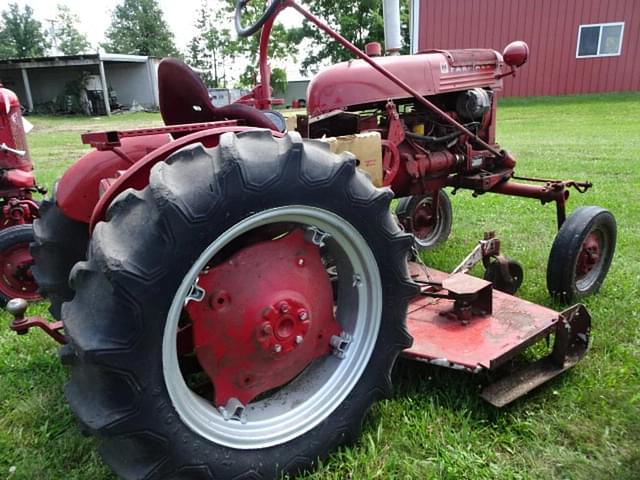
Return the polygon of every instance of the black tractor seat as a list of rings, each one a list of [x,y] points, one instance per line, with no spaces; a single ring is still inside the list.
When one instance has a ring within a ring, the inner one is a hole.
[[[161,61],[158,70],[158,80],[160,111],[165,125],[173,125],[199,123],[227,120],[242,120],[245,125],[260,128],[265,128],[278,131],[277,126],[259,110],[251,106],[240,104],[233,104],[219,108],[215,107],[210,100],[207,88],[197,74],[187,65],[179,60],[172,58],[166,58]]]

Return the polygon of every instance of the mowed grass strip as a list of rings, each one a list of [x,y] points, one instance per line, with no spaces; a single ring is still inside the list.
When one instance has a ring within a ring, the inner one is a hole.
[[[394,374],[395,396],[376,405],[365,423],[361,442],[334,453],[309,479],[360,479],[497,478],[636,479],[640,477],[640,188],[640,93],[502,100],[498,113],[498,138],[503,147],[517,155],[520,175],[594,181],[595,187],[583,196],[572,191],[569,210],[581,205],[600,205],[612,210],[618,221],[618,247],[611,271],[599,295],[584,300],[593,317],[592,349],[579,366],[508,408],[499,412],[478,399],[478,379],[461,373],[401,361]],[[2,312],[0,335],[0,479],[113,479],[96,454],[97,441],[81,436],[61,390],[67,374],[57,360],[55,344],[38,331],[19,337],[8,330],[9,316]],[[559,309],[565,306],[551,303],[545,287],[546,260],[555,232],[555,207],[531,200],[491,195],[472,198],[469,192],[460,191],[452,198],[455,219],[449,242],[424,258],[429,265],[449,271],[464,257],[486,230],[495,230],[502,240],[503,252],[524,264],[525,278],[520,297]],[[79,133],[89,129],[135,128],[162,124],[158,115],[140,113],[99,119],[30,117],[36,128],[29,139],[39,181],[50,187],[71,163],[89,148],[80,144]],[[31,307],[31,314],[47,315],[45,303]]]

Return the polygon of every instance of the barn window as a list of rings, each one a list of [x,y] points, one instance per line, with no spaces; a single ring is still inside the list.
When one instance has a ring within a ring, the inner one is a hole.
[[[612,23],[581,25],[578,32],[578,38],[576,56],[578,58],[585,58],[605,56],[616,56],[620,55],[624,28],[624,22]]]

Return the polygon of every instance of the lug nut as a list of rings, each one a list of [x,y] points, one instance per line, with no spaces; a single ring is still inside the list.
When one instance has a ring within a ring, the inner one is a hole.
[[[308,316],[307,312],[303,310],[299,312],[298,316],[301,321],[303,321],[307,320]]]
[[[299,335],[295,337],[295,343],[299,345],[302,343],[303,343],[303,337],[300,335]]]
[[[275,344],[273,348],[273,352],[276,353],[280,353],[282,350],[282,346],[279,344]]]
[[[288,304],[284,303],[283,302],[280,306],[280,311],[283,313],[287,313],[289,311],[289,307]]]
[[[304,266],[305,262],[303,258],[299,258],[297,263],[300,267]]]
[[[271,324],[267,323],[266,323],[264,324],[263,325],[262,330],[264,334],[269,335],[272,333],[272,328]]]

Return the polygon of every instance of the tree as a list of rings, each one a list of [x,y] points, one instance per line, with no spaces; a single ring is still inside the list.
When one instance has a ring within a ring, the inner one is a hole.
[[[57,7],[56,26],[54,37],[57,47],[66,55],[74,55],[88,51],[91,47],[86,36],[77,29],[79,22],[78,16],[71,12],[68,6],[59,4]]]
[[[238,85],[242,87],[251,87],[255,85],[257,78],[259,50],[259,33],[247,38],[239,38],[229,46],[235,55],[243,58],[247,65],[239,78]],[[295,60],[297,52],[297,47],[300,36],[295,29],[288,29],[279,23],[275,23],[271,32],[269,44],[269,57],[271,61],[291,59]],[[254,1],[247,4],[243,16],[243,22],[247,24],[252,23],[265,8],[266,2]],[[226,5],[225,10],[229,16],[235,11],[236,0],[224,0]],[[275,70],[282,70],[274,68],[272,74],[276,74],[281,81],[283,74],[286,79],[286,74],[283,70],[281,74]]]
[[[382,0],[309,0],[305,3],[311,11],[326,22],[336,31],[360,48],[364,48],[365,44],[376,41],[384,45],[384,23],[382,5]],[[304,21],[301,27],[289,33],[290,39],[299,44],[305,39],[310,39],[312,47],[307,53],[301,65],[301,72],[306,73],[317,70],[319,65],[324,61],[329,60],[333,63],[352,59],[353,55],[320,30],[314,25]],[[407,1],[400,1],[400,9],[403,44],[402,53],[408,53],[409,47],[409,13]]]
[[[101,45],[105,50],[116,53],[134,54],[161,57],[178,55],[173,39],[173,35],[163,17],[163,13],[156,0],[125,0],[122,4],[116,6],[112,15],[112,22],[106,33],[107,41]]]
[[[257,78],[259,44],[258,35],[248,38],[237,38],[232,30],[233,16],[236,0],[215,1],[216,6],[212,9],[208,0],[202,0],[194,27],[199,33],[192,38],[188,46],[188,59],[191,66],[196,68],[207,85],[215,87],[227,87],[232,77],[237,79],[237,85],[243,87],[251,87],[255,85]],[[277,23],[273,29],[269,45],[270,49],[270,59],[280,60],[294,57],[296,52],[289,42],[289,30]],[[265,3],[258,1],[250,3],[244,20],[248,22],[264,9]],[[272,79],[272,85],[282,86],[282,78],[286,79],[286,73],[280,69],[273,68],[276,79]],[[243,71],[238,70],[237,64],[247,65]]]
[[[22,58],[43,56],[49,45],[44,35],[41,23],[33,17],[33,10],[29,5],[25,5],[24,9],[21,13],[19,6],[15,3],[8,5],[8,9],[1,12],[0,35],[0,58]]]
[[[205,83],[209,86],[219,88],[227,86],[227,67],[233,64],[238,48],[231,35],[230,29],[221,26],[227,24],[226,9],[218,8],[213,12],[208,0],[203,0],[197,13],[195,27],[199,34],[193,37],[188,46],[188,58],[191,65],[201,71],[201,75]]]
[[[271,73],[270,84],[273,90],[273,94],[285,94],[288,85],[287,74],[285,70],[280,68],[274,68]]]

